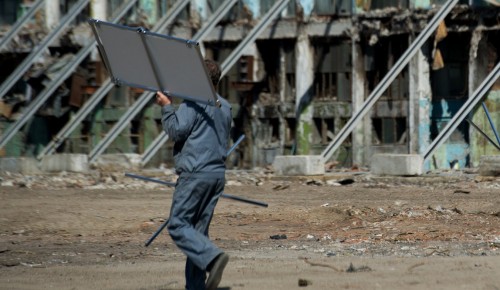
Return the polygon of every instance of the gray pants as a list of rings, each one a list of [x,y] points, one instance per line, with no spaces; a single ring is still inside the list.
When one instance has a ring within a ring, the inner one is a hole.
[[[223,191],[225,181],[223,172],[215,177],[211,174],[205,175],[200,174],[185,176],[181,175],[177,181],[173,197],[170,213],[170,219],[167,227],[170,235],[177,246],[187,257],[185,272],[186,282],[186,289],[193,290],[205,290],[206,269],[210,262],[222,251],[213,244],[209,239],[208,235],[210,223],[218,200]]]

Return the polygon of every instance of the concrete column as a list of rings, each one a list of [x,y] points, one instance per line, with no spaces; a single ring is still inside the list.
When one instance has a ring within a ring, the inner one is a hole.
[[[351,82],[352,90],[352,115],[359,111],[366,98],[366,76],[364,66],[364,59],[361,47],[356,37],[353,37],[352,42],[352,84]],[[353,164],[363,165],[368,163],[371,144],[371,119],[369,113],[363,120],[352,132],[352,160]]]
[[[149,24],[151,25],[155,24],[158,19],[158,5],[157,0],[140,0],[139,3],[140,7],[145,18],[144,20]]]
[[[249,76],[252,80],[257,82],[262,80],[266,75],[262,59],[260,55],[259,51],[255,42],[254,42],[250,44],[249,44],[244,48],[242,56],[253,56],[253,61],[252,65],[253,67],[253,72],[251,76]]]
[[[297,130],[296,134],[297,150],[297,155],[306,155],[310,153],[312,143],[313,131],[313,107],[311,103],[313,95],[314,65],[313,47],[311,46],[309,38],[305,31],[301,31],[298,36],[295,48],[296,56],[296,67],[295,71],[296,77],[296,106],[295,104],[296,114]]]
[[[91,0],[90,4],[91,14],[91,18],[107,21],[107,11],[108,9],[107,0]],[[98,61],[100,58],[97,48],[96,48],[92,50],[91,55],[90,57],[92,61]]]
[[[209,17],[208,12],[209,9],[206,0],[191,0],[190,7],[190,21],[193,26],[198,29],[202,27],[204,21]]]
[[[92,0],[91,3],[91,17],[95,19],[106,20],[107,20],[107,12],[108,8],[106,0]]]
[[[469,75],[468,80],[469,94],[469,98],[486,77],[488,74],[488,50],[487,39],[481,30],[475,30],[472,34],[469,55]]]
[[[243,3],[248,11],[252,14],[252,18],[254,19],[258,19],[260,16],[260,11],[261,9],[260,4],[260,0],[259,1],[251,0],[243,0]]]
[[[472,33],[469,57],[469,70],[468,85],[469,97],[471,97],[474,92],[484,80],[488,74],[488,51],[487,36],[482,30],[477,30]],[[494,155],[498,152],[475,128],[470,127],[469,131],[470,161],[472,166],[475,167],[479,166],[481,156],[486,155]],[[472,121],[486,132],[491,132],[490,125],[487,119],[486,114],[482,108],[482,102],[488,103],[489,96],[484,96],[483,101],[478,104],[477,110],[472,112],[473,116]],[[491,138],[495,140],[494,134],[490,134]],[[497,95],[490,92],[489,95],[493,96]],[[497,130],[499,129],[497,124]]]
[[[429,63],[427,58],[420,49],[410,62],[409,67],[410,78],[409,89],[409,129],[408,135],[409,137],[409,154],[423,154],[429,146],[431,142],[430,137],[431,117],[431,109],[432,93],[430,81],[430,72]],[[424,171],[431,169],[428,160],[424,165]]]
[[[286,93],[285,89],[286,85],[286,57],[285,52],[283,46],[280,47],[279,74],[279,97],[280,103],[278,105],[283,106],[285,102]],[[283,155],[285,150],[284,151],[286,140],[286,121],[282,113],[284,111],[280,109],[279,111],[280,127],[279,126],[280,149],[279,154]]]
[[[45,3],[45,26],[49,31],[58,25],[61,17],[61,13],[60,9],[59,0],[46,0]]]

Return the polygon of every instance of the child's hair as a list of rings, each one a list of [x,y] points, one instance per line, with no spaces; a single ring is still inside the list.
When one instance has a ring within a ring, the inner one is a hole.
[[[219,65],[214,61],[210,59],[205,59],[205,64],[208,71],[208,73],[214,87],[217,87],[218,84],[221,76],[221,71]]]

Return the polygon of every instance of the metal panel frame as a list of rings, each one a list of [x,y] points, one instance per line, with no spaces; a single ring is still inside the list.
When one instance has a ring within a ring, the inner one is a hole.
[[[93,29],[98,46],[112,80],[116,85],[124,85],[154,92],[161,91],[170,96],[190,100],[196,102],[212,105],[218,105],[217,95],[205,67],[198,42],[148,31],[141,27],[132,27],[110,23],[94,19],[88,20]]]

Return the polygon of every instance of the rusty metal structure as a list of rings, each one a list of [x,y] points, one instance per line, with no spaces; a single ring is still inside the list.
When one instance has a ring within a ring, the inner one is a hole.
[[[500,57],[500,3],[496,0],[403,1],[395,0],[328,1],[324,0],[11,0],[4,0],[0,6],[0,156],[28,156],[40,159],[46,155],[62,153],[85,153],[91,161],[106,153],[140,153],[144,167],[171,163],[171,145],[161,129],[159,108],[155,106],[150,93],[127,87],[116,87],[111,83],[95,46],[87,19],[95,18],[132,26],[140,26],[160,33],[200,41],[206,56],[219,62],[224,73],[218,91],[233,104],[234,140],[243,134],[247,137],[228,161],[228,167],[245,169],[269,166],[276,155],[322,155],[332,167],[366,166],[375,153],[404,153],[425,155],[428,168],[476,167],[480,156],[498,154],[498,148],[484,135],[499,136],[495,129],[500,127],[500,81],[497,76]]]

